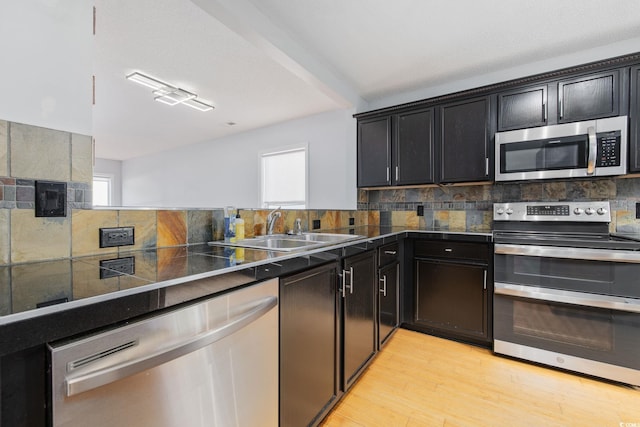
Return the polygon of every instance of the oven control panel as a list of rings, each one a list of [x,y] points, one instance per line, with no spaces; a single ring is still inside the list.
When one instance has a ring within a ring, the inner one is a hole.
[[[525,202],[503,203],[495,203],[493,219],[496,221],[558,221],[581,222],[611,222],[610,205],[608,201],[591,201],[589,202]]]

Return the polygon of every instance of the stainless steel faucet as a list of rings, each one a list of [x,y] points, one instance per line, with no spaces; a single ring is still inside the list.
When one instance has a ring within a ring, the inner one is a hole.
[[[301,219],[297,217],[294,223],[293,234],[297,235],[301,235],[302,234],[302,230]]]
[[[273,234],[273,230],[275,223],[276,219],[280,217],[282,213],[277,210],[281,208],[282,207],[278,207],[271,211],[267,216],[267,235],[269,235]]]

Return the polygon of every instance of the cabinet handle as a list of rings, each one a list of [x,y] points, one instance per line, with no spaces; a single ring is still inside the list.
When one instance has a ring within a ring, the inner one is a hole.
[[[350,294],[353,294],[354,290],[354,276],[353,267],[350,267],[349,275],[350,277],[350,287],[349,285],[350,290]]]
[[[399,179],[399,168],[397,165],[395,168],[395,180],[398,181]]]
[[[445,248],[444,250],[445,252],[449,252],[449,253],[453,252],[453,249],[451,248]]]
[[[345,298],[346,296],[346,273],[347,273],[343,268],[341,276],[342,283],[341,290],[342,297]]]
[[[559,118],[562,119],[564,114],[563,101],[563,95],[561,94],[559,94],[559,99],[560,109]]]
[[[483,283],[484,281],[483,288],[485,291],[487,288],[487,270],[483,270],[484,276]]]
[[[397,251],[396,251],[387,250],[383,252],[387,255],[396,255],[397,253]]]
[[[386,181],[389,182],[390,180],[390,169],[388,166],[386,169]]]
[[[488,176],[489,174],[489,159],[487,156],[485,159],[485,176]]]
[[[387,279],[386,275],[379,279],[383,284],[383,288],[379,291],[383,293],[383,297],[386,297],[387,291]]]
[[[543,122],[546,122],[547,120],[547,112],[546,103],[543,103],[542,106],[543,118]]]

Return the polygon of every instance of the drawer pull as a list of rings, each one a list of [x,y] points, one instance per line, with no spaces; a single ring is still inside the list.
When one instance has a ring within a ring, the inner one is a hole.
[[[396,251],[387,250],[383,252],[387,255],[396,255],[397,253],[397,251]]]
[[[453,252],[453,249],[451,248],[445,248],[444,251],[447,252]]]

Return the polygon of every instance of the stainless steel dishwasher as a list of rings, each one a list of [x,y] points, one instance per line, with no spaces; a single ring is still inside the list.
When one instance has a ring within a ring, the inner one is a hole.
[[[161,315],[98,334],[68,342],[48,345],[51,353],[52,421],[53,426],[90,425],[94,427],[111,426],[278,426],[278,279],[273,279]]]

